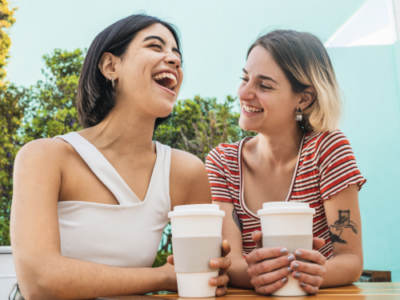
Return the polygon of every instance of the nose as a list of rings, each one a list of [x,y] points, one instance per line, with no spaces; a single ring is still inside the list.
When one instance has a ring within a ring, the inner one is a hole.
[[[166,56],[164,62],[170,65],[177,66],[175,67],[179,68],[181,64],[181,60],[175,53],[171,52]]]
[[[254,99],[255,98],[255,94],[251,83],[251,80],[244,85],[239,87],[238,92],[239,99],[243,101],[250,101]]]

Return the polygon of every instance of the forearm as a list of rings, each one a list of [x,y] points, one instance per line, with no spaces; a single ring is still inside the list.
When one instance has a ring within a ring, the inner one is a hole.
[[[56,256],[45,260],[41,266],[38,265],[36,270],[26,272],[20,281],[22,294],[28,299],[85,299],[116,295],[141,294],[162,290],[172,290],[176,289],[176,283],[173,273],[173,266],[166,266],[158,268],[123,268],[115,267],[63,257]]]
[[[321,287],[330,287],[348,285],[358,280],[361,275],[363,267],[363,260],[359,256],[349,253],[344,254],[340,254],[329,260],[327,260],[325,264],[326,274],[323,279],[324,279],[323,283]]]
[[[232,286],[242,288],[250,289],[254,289],[254,286],[250,283],[250,279],[251,279],[247,274],[248,265],[246,261],[243,257],[236,257],[234,258],[230,257],[232,263],[230,267],[227,271],[227,273],[229,277],[229,285]]]

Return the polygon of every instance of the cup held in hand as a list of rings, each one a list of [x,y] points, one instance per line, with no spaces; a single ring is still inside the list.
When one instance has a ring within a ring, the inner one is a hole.
[[[218,276],[219,269],[214,269],[210,267],[210,259],[221,257],[222,235],[222,220],[226,212],[219,210],[219,205],[209,204],[199,204],[197,205],[190,205],[176,206],[173,211],[168,214],[170,218],[173,238],[172,239],[174,258],[175,272],[177,273],[178,291],[180,297],[194,298],[215,297],[216,287],[209,285],[210,278]]]
[[[292,255],[296,249],[307,249],[312,250],[313,236],[312,232],[313,222],[313,216],[315,209],[309,207],[308,203],[284,202],[268,202],[263,204],[263,209],[259,210],[258,214],[260,218],[263,235],[263,247],[286,247]],[[298,296],[307,295],[307,293],[299,287],[299,281],[295,279],[289,274],[287,283],[281,288],[273,293],[274,296]]]

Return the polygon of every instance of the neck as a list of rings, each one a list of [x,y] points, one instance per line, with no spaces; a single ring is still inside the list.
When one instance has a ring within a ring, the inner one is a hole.
[[[104,149],[111,150],[120,155],[130,155],[134,154],[138,155],[148,151],[153,151],[153,147],[152,138],[154,129],[155,119],[148,116],[140,116],[132,110],[116,105],[115,106],[104,119],[97,125],[82,131],[81,135],[99,149]]]
[[[277,167],[285,164],[292,161],[298,157],[299,150],[303,135],[303,132],[297,125],[295,130],[286,130],[282,132],[268,133],[261,133],[256,136],[255,141],[254,154],[261,164],[270,166],[271,167]]]

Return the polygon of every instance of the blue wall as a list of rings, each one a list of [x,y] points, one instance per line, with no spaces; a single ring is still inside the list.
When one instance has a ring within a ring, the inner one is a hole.
[[[383,270],[392,270],[392,281],[400,281],[400,259],[398,255],[400,246],[399,222],[400,218],[400,198],[398,190],[400,186],[400,177],[399,173],[400,163],[400,97],[398,73],[400,74],[400,43],[394,45],[382,46],[371,46],[328,49],[342,90],[344,94],[345,114],[341,128],[349,139],[354,151],[359,168],[367,180],[359,194],[362,221],[364,256],[364,269]]]

